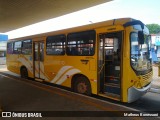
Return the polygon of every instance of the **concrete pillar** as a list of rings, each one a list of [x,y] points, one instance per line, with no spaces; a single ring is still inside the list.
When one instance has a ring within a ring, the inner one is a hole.
[[[160,64],[159,62],[158,69],[158,75],[160,78]]]

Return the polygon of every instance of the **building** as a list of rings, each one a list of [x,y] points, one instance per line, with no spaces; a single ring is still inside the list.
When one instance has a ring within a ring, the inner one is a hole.
[[[152,61],[155,63],[160,62],[160,34],[151,34],[152,46],[151,50],[152,54]]]
[[[6,48],[8,37],[8,35],[0,34],[0,66],[2,64],[6,64]]]

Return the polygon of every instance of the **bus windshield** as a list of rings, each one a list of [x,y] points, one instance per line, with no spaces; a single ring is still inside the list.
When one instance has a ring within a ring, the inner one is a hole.
[[[150,36],[149,36],[145,34],[144,35],[144,44],[139,44],[138,39],[138,32],[132,32],[130,37],[131,45],[131,58],[130,56],[131,61],[131,65],[134,70],[138,72],[139,71],[143,71],[151,69],[151,65],[150,52]]]

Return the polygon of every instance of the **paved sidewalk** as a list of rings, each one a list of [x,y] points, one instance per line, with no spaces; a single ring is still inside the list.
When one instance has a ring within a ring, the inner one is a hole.
[[[7,72],[8,71],[6,65],[0,65],[0,72]]]
[[[8,70],[6,66],[7,65],[0,65],[0,72],[6,73],[12,75],[17,76],[21,76],[17,74],[9,71]]]
[[[152,86],[151,87],[160,89],[160,77],[158,75],[158,67],[154,66],[153,67],[153,77]]]

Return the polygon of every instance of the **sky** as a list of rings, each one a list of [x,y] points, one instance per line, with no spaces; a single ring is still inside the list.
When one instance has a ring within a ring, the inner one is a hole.
[[[52,31],[79,26],[87,24],[90,24],[102,21],[110,20],[111,19],[129,17],[140,20],[145,24],[150,24],[154,23],[160,25],[160,7],[159,9],[160,4],[160,0],[113,0],[113,1],[102,4],[92,7],[82,10],[72,13],[55,18],[44,21],[31,25],[21,28],[11,31],[4,33],[9,35],[9,39],[12,39],[20,37],[27,36],[35,34],[43,33],[47,32]]]

